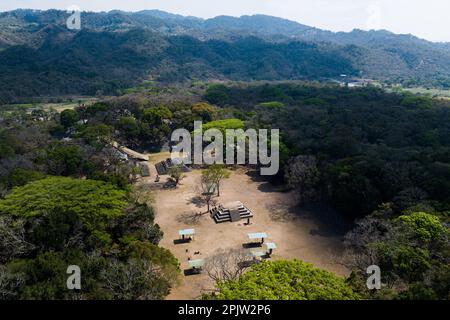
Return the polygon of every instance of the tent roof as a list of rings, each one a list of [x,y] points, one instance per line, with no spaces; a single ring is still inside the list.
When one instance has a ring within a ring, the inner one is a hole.
[[[266,253],[262,251],[251,251],[251,254],[255,257],[262,257],[266,255]]]
[[[205,262],[203,259],[199,259],[197,260],[193,260],[189,261],[189,267],[192,268],[200,268],[204,266]]]
[[[263,239],[268,237],[266,233],[249,233],[248,236],[250,240],[259,239]]]
[[[277,247],[275,243],[267,243],[265,244],[267,248],[268,249],[276,249]]]
[[[187,235],[194,235],[195,233],[195,229],[186,229],[182,230],[179,230],[179,234],[180,236]]]

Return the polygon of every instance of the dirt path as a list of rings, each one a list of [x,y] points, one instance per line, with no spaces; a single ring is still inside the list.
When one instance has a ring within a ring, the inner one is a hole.
[[[170,250],[180,261],[182,270],[188,269],[188,257],[192,259],[204,259],[214,254],[217,249],[242,248],[242,244],[248,242],[247,234],[251,232],[267,232],[270,241],[275,242],[278,247],[271,259],[299,259],[312,263],[316,266],[342,275],[346,274],[346,270],[341,266],[334,263],[335,258],[342,250],[341,238],[317,223],[310,213],[300,212],[295,206],[292,194],[276,192],[270,185],[264,182],[256,181],[243,170],[234,171],[229,179],[225,180],[221,188],[221,197],[217,199],[220,203],[228,203],[234,201],[241,201],[255,214],[251,225],[247,226],[243,222],[215,224],[208,214],[198,214],[206,211],[206,207],[199,207],[193,200],[198,193],[196,187],[200,178],[200,171],[190,172],[177,189],[166,189],[158,190],[154,195],[156,214],[156,221],[161,227],[164,233],[164,237],[160,245]],[[180,285],[172,290],[167,299],[196,299],[204,292],[214,288],[214,283],[205,275],[183,276]],[[195,228],[196,232],[195,240],[188,244],[174,244],[174,240],[178,239],[178,229]],[[201,254],[195,255],[198,250]]]

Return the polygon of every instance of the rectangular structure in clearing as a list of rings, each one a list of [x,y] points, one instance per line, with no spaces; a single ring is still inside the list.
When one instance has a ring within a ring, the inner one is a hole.
[[[250,240],[264,239],[268,237],[266,233],[249,233],[248,236]]]
[[[179,235],[183,237],[186,236],[191,236],[195,235],[195,229],[186,229],[182,230],[179,230]]]
[[[204,266],[205,262],[203,259],[199,259],[197,260],[193,260],[189,261],[189,267],[193,269],[200,269]]]

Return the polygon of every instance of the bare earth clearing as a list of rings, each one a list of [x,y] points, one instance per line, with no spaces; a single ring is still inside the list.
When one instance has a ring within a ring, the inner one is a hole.
[[[251,225],[244,225],[245,221],[229,223],[216,224],[206,211],[206,206],[196,200],[201,171],[197,170],[187,173],[185,178],[176,189],[159,189],[154,182],[156,172],[152,165],[152,176],[143,180],[142,187],[146,190],[150,189],[156,211],[156,221],[165,233],[160,245],[170,250],[180,262],[182,271],[188,268],[188,257],[192,259],[206,259],[214,254],[218,249],[241,248],[243,244],[248,242],[248,233],[255,232],[266,232],[268,236],[267,242],[275,242],[279,248],[274,251],[271,259],[300,259],[340,275],[346,275],[348,270],[335,263],[335,257],[339,255],[342,249],[342,237],[318,222],[311,213],[296,207],[293,194],[277,192],[269,183],[253,178],[244,167],[233,171],[230,178],[223,182],[221,188],[221,196],[215,200],[223,204],[235,201],[242,201],[254,214]],[[196,299],[204,292],[214,289],[214,284],[205,274],[188,276],[181,275],[181,284],[173,289],[167,299]],[[196,234],[194,241],[184,244],[175,244],[174,240],[179,239],[178,230],[188,228],[195,228]],[[167,175],[161,178],[161,184],[166,181]],[[151,163],[158,157],[150,156]],[[193,254],[199,250],[200,254]]]

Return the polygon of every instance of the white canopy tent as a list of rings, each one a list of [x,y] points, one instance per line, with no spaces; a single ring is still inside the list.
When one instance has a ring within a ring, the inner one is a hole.
[[[256,251],[252,250],[251,253],[251,254],[253,257],[254,258],[264,258],[262,257],[266,256],[266,252],[260,251]]]
[[[264,239],[268,237],[266,233],[249,233],[248,236],[250,240]]]
[[[264,240],[268,237],[266,233],[249,233],[248,236],[251,241],[258,240],[260,240],[261,243],[264,243]]]
[[[204,259],[198,259],[196,260],[190,260],[189,263],[189,267],[192,269],[202,269],[203,265],[204,267],[205,261]]]
[[[182,230],[179,230],[179,234],[184,240],[187,237],[193,237],[195,234],[195,229],[186,229]]]

